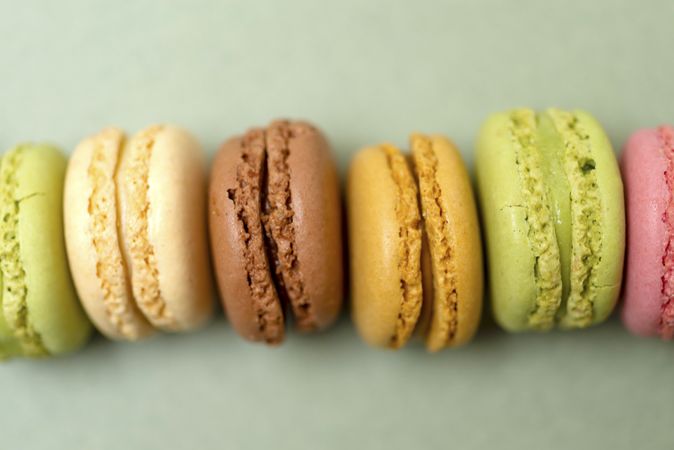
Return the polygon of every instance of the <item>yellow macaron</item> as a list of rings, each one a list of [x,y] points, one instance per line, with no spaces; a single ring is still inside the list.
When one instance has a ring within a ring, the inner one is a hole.
[[[470,341],[476,332],[481,315],[483,294],[483,269],[479,227],[474,197],[466,167],[454,144],[444,137],[415,134],[410,138],[411,156],[405,156],[396,146],[385,144],[364,149],[356,155],[349,170],[347,192],[351,264],[352,304],[353,318],[360,335],[370,345],[397,349],[404,346],[415,333],[422,335],[430,352],[461,345]]]

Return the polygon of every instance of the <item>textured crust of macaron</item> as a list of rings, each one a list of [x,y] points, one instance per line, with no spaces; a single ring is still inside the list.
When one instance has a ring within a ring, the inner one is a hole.
[[[668,241],[668,233],[664,218],[671,192],[667,184],[665,175],[668,165],[668,160],[661,148],[657,131],[653,129],[642,129],[630,136],[622,153],[621,166],[624,185],[627,214],[627,230],[628,234],[626,260],[624,299],[622,318],[627,328],[634,334],[645,337],[657,335],[661,316],[661,306],[662,281],[664,274],[663,259]]]
[[[668,198],[666,210],[662,220],[665,224],[667,231],[667,235],[665,247],[662,258],[663,277],[662,278],[662,287],[660,296],[661,306],[661,316],[658,325],[658,332],[661,338],[665,340],[671,340],[674,336],[674,129],[667,126],[660,126],[657,131],[660,145],[660,151],[666,155],[668,162],[667,168],[664,175],[668,189]]]
[[[82,141],[73,152],[67,170],[64,194],[64,215],[65,233],[69,262],[78,294],[87,313],[99,330],[109,338],[123,340],[137,340],[152,333],[153,329],[135,304],[123,256],[117,225],[117,192],[114,179],[121,150],[124,143],[124,134],[119,130],[111,128]]]
[[[91,325],[78,301],[66,262],[66,254],[63,236],[63,187],[66,165],[66,159],[60,151],[50,146],[24,146],[22,160],[16,171],[16,189],[13,196],[19,205],[17,227],[16,231],[25,278],[26,295],[24,312],[32,327],[41,338],[42,345],[49,354],[59,354],[73,351],[85,344],[91,332]]]
[[[426,345],[429,351],[439,351],[454,339],[458,326],[458,295],[457,288],[455,251],[457,243],[448,223],[448,212],[442,194],[448,187],[445,182],[441,185],[438,170],[439,163],[438,152],[430,138],[419,134],[411,136],[411,146],[416,176],[419,188],[419,195],[425,233],[431,258],[431,266],[433,285],[433,293],[430,326],[426,338]]]
[[[597,266],[600,261],[599,250],[602,246],[601,220],[600,216],[602,197],[597,187],[597,174],[593,154],[597,151],[592,146],[583,125],[572,112],[550,109],[545,114],[550,117],[559,136],[564,150],[562,156],[563,169],[569,184],[571,223],[571,254],[568,295],[563,301],[563,306],[560,311],[560,326],[566,328],[583,328],[592,324],[594,315],[593,308],[596,298],[596,286]]]
[[[157,256],[149,236],[150,230],[149,219],[153,206],[149,202],[150,176],[150,168],[156,136],[162,131],[163,126],[157,125],[145,129],[138,133],[124,146],[116,179],[118,191],[118,200],[123,248],[125,258],[130,272],[132,289],[136,303],[148,320],[154,327],[164,330],[174,330],[178,327],[173,313],[168,308],[159,283]]]
[[[310,302],[308,328],[324,329],[331,325],[339,315],[343,301],[343,258],[341,206],[338,173],[328,142],[319,130],[308,123],[300,122],[292,122],[287,125],[290,131],[288,165],[290,176],[291,205],[295,232],[295,249],[298,265],[301,271],[306,298]]]
[[[563,282],[561,266],[561,256],[555,228],[555,217],[552,205],[553,199],[551,193],[549,179],[546,173],[546,159],[541,149],[539,121],[534,111],[527,109],[518,109],[510,112],[513,157],[517,160],[518,175],[524,188],[522,193],[525,203],[529,243],[535,254],[535,264],[532,269],[537,285],[537,296],[528,319],[530,329],[547,330],[553,327],[562,301]]]
[[[623,186],[617,161],[610,142],[601,125],[589,114],[583,111],[575,111],[574,115],[584,133],[586,133],[595,166],[596,180],[596,188],[600,199],[599,224],[599,232],[601,236],[601,245],[598,249],[596,256],[597,262],[594,269],[595,275],[593,279],[595,294],[592,304],[592,324],[597,324],[602,322],[610,315],[614,308],[620,292],[623,269],[625,242],[625,216]]]
[[[157,279],[165,310],[172,319],[168,322],[160,321],[168,331],[189,331],[203,326],[213,314],[213,293],[207,235],[206,186],[205,156],[199,143],[191,134],[176,126],[164,126],[153,136],[154,142],[148,170],[147,211],[147,238],[156,259]]]
[[[520,178],[513,175],[518,173],[517,161],[512,150],[511,118],[509,113],[498,113],[489,117],[482,128],[478,139],[475,158],[479,204],[484,231],[487,254],[491,304],[495,320],[508,331],[523,331],[529,329],[529,316],[534,308],[537,295],[536,279],[534,275],[535,255],[529,242],[526,204],[523,194],[524,187]]]
[[[436,324],[430,328],[427,338],[427,345],[430,351],[438,350],[446,346],[458,346],[468,343],[476,333],[482,312],[483,288],[484,283],[480,234],[475,201],[468,173],[460,154],[452,142],[441,136],[431,136],[429,142],[435,157],[435,178],[438,184],[438,203],[448,243],[449,257],[447,273],[451,273],[451,287],[455,302],[451,309],[445,316],[455,322],[448,327]],[[433,292],[438,293],[437,282]]]
[[[266,242],[265,247],[269,254],[269,260],[275,273],[274,286],[281,301],[288,304],[292,310],[297,329],[310,332],[316,328],[313,312],[313,304],[307,291],[304,272],[305,267],[298,257],[298,243],[296,237],[298,229],[301,225],[293,209],[293,200],[306,194],[290,188],[292,179],[301,175],[296,173],[291,177],[289,162],[291,155],[290,142],[294,137],[294,133],[287,121],[277,121],[264,130],[264,146],[262,153],[266,167],[266,177],[262,177],[262,220]],[[312,168],[308,172],[302,176],[311,176]]]
[[[419,196],[418,187],[411,171],[409,158],[402,155],[399,149],[391,145],[384,144],[379,147],[381,151],[385,153],[391,176],[396,186],[397,193],[395,210],[399,229],[398,256],[398,266],[399,282],[402,293],[402,303],[398,317],[396,331],[389,344],[391,348],[399,348],[404,346],[413,333],[418,321],[423,300],[423,282],[421,270],[422,222],[419,204]]]
[[[562,284],[562,300],[557,309],[555,320],[556,321],[565,314],[566,305],[565,301],[570,291],[570,281],[572,245],[571,194],[571,190],[564,166],[564,160],[565,146],[562,138],[550,116],[546,114],[537,114],[536,119],[536,145],[543,164],[543,174],[548,192],[559,256]]]
[[[244,164],[244,147],[252,145],[264,146],[264,136],[261,130],[253,130],[246,136],[228,141],[220,149],[213,164],[209,190],[209,217],[211,245],[219,289],[225,310],[233,326],[241,336],[252,341],[265,341],[273,345],[282,342],[284,335],[284,320],[282,307],[274,287],[269,264],[265,251],[261,217],[260,193],[262,161],[254,161],[252,155],[245,154],[246,161],[260,165],[250,172]],[[240,188],[248,183],[255,185],[252,190],[258,193],[256,200],[243,198],[251,193]],[[254,176],[255,180],[239,179],[247,175]],[[249,199],[251,204],[246,205]]]
[[[420,315],[422,300],[421,257],[421,221],[416,198],[416,186],[409,170],[402,167],[401,161],[390,161],[397,154],[396,160],[403,158],[396,149],[388,145],[361,150],[355,157],[350,166],[347,189],[348,201],[349,242],[351,263],[352,303],[353,318],[360,335],[372,346],[397,348],[404,345],[412,333]],[[414,220],[400,220],[406,217]]]

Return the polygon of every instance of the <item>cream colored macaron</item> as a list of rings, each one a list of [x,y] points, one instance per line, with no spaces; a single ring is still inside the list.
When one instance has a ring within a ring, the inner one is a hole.
[[[429,351],[461,345],[471,340],[477,329],[482,309],[483,275],[480,235],[474,198],[468,175],[460,155],[452,143],[444,137],[415,134],[411,139],[411,157],[406,157],[393,145],[382,145],[362,150],[354,159],[350,168],[347,188],[353,316],[357,329],[365,341],[374,346],[394,348],[402,347],[416,333],[422,335]]]
[[[146,128],[127,141],[123,132],[111,127],[82,141],[74,151],[67,170],[64,196],[65,230],[68,257],[76,288],[86,311],[99,330],[109,338],[121,340],[137,340],[149,335],[156,329],[172,332],[192,330],[205,323],[212,313],[212,291],[206,233],[204,154],[196,139],[182,129],[172,126],[159,125]]]

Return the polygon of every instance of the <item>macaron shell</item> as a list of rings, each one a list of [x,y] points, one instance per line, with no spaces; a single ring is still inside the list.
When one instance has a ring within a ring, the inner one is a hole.
[[[128,142],[123,154],[118,176],[119,197],[125,254],[131,270],[134,297],[147,318],[155,327],[168,331],[188,331],[202,326],[212,314],[212,293],[206,231],[204,158],[200,145],[190,134],[179,128],[171,126],[154,126],[141,131]],[[129,180],[138,176],[137,153],[144,145],[151,145],[151,151],[145,168],[147,179],[145,207],[138,208],[140,199],[134,197],[140,190],[131,187]],[[142,255],[142,261],[135,258],[132,241],[145,226],[146,245],[152,256]],[[140,300],[140,294],[147,282],[157,284],[158,295],[154,301],[146,303]]]
[[[396,211],[399,193],[391,171],[387,155],[381,147],[363,149],[353,159],[349,171],[347,187],[352,306],[353,319],[359,333],[367,344],[380,347],[402,346],[413,330],[406,330],[403,338],[397,338],[399,317],[403,314],[403,303],[405,299],[401,285],[400,260],[399,249],[401,245],[400,226]],[[419,318],[422,300],[421,292],[406,321],[413,327]],[[418,278],[421,286],[421,236],[419,236]],[[413,189],[413,186],[402,186],[401,189]]]
[[[668,234],[666,225],[662,218],[665,212],[670,194],[664,175],[668,166],[668,160],[663,154],[656,129],[643,129],[634,133],[625,144],[621,162],[627,209],[627,224],[628,236],[625,278],[624,303],[622,318],[627,328],[633,333],[640,336],[657,336],[661,317],[662,277],[664,273],[662,260],[668,240]]]
[[[328,142],[318,130],[308,123],[296,122],[289,125],[293,136],[289,141],[288,163],[290,174],[290,186],[295,236],[295,250],[299,268],[304,284],[304,290],[310,302],[311,320],[318,329],[324,329],[335,321],[341,309],[343,298],[343,253],[341,226],[341,207],[338,175]]]
[[[121,249],[121,244],[117,226],[116,188],[114,184],[114,176],[125,137],[120,130],[110,128],[82,141],[71,155],[66,176],[64,199],[64,220],[68,257],[76,288],[86,312],[100,331],[111,339],[138,339],[153,333],[153,329],[135,304]],[[92,216],[95,212],[101,222],[96,227]],[[94,178],[98,184],[94,198]]]
[[[237,174],[243,151],[243,138],[236,138],[226,142],[220,149],[213,163],[209,192],[209,220],[212,251],[218,285],[227,316],[235,330],[246,339],[252,341],[265,341],[274,344],[282,342],[284,334],[284,320],[282,307],[275,292],[271,293],[274,301],[268,303],[262,315],[272,319],[267,322],[267,330],[263,330],[256,309],[256,303],[248,277],[245,239],[248,237],[240,232],[241,225],[234,202],[229,193],[237,188]],[[257,267],[271,283],[270,268],[267,261],[265,267]],[[256,220],[261,228],[260,217],[249,219]]]
[[[610,315],[614,308],[620,293],[623,269],[625,242],[625,210],[623,186],[619,168],[612,146],[601,125],[589,114],[583,111],[575,111],[574,113],[582,129],[587,135],[595,166],[597,188],[601,202],[600,220],[601,244],[597,255],[599,262],[596,267],[596,275],[595,282],[596,296],[593,303],[593,313],[592,324],[602,323]]]
[[[495,319],[505,329],[511,331],[523,331],[528,329],[528,318],[535,302],[537,290],[533,270],[535,263],[535,256],[529,244],[525,204],[522,192],[524,188],[519,177],[513,175],[518,173],[517,162],[512,151],[503,150],[513,147],[509,129],[511,120],[508,113],[498,113],[489,117],[482,128],[478,139],[475,158],[479,202],[485,236],[489,274],[489,294]]]
[[[63,220],[62,199],[66,160],[61,152],[51,146],[24,146],[21,150],[23,154],[15,175],[17,182],[15,197],[20,203],[17,232],[27,291],[26,305],[29,322],[41,338],[42,344],[50,354],[59,354],[76,350],[86,342],[91,332],[91,325],[77,299],[67,266],[63,232]]]
[[[442,207],[443,218],[446,222],[448,233],[453,242],[449,257],[453,259],[454,283],[457,300],[457,326],[452,340],[443,343],[453,347],[465,344],[471,340],[477,331],[482,311],[483,289],[484,282],[481,241],[475,201],[468,173],[460,154],[452,142],[441,136],[432,136],[432,147],[437,158],[436,177],[440,186],[441,196],[439,200]],[[430,334],[427,339],[429,343],[438,339]],[[431,328],[429,332],[433,333],[435,329]]]

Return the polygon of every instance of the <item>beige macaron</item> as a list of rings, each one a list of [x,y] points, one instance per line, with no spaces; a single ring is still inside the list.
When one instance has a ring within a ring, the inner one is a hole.
[[[149,335],[156,329],[172,332],[187,331],[203,325],[212,313],[212,286],[206,232],[205,164],[202,149],[194,137],[178,127],[158,125],[146,128],[127,141],[123,132],[114,128],[109,128],[80,142],[72,155],[66,177],[64,199],[66,243],[69,261],[75,284],[85,310],[99,330],[109,338],[121,340],[137,340]]]

